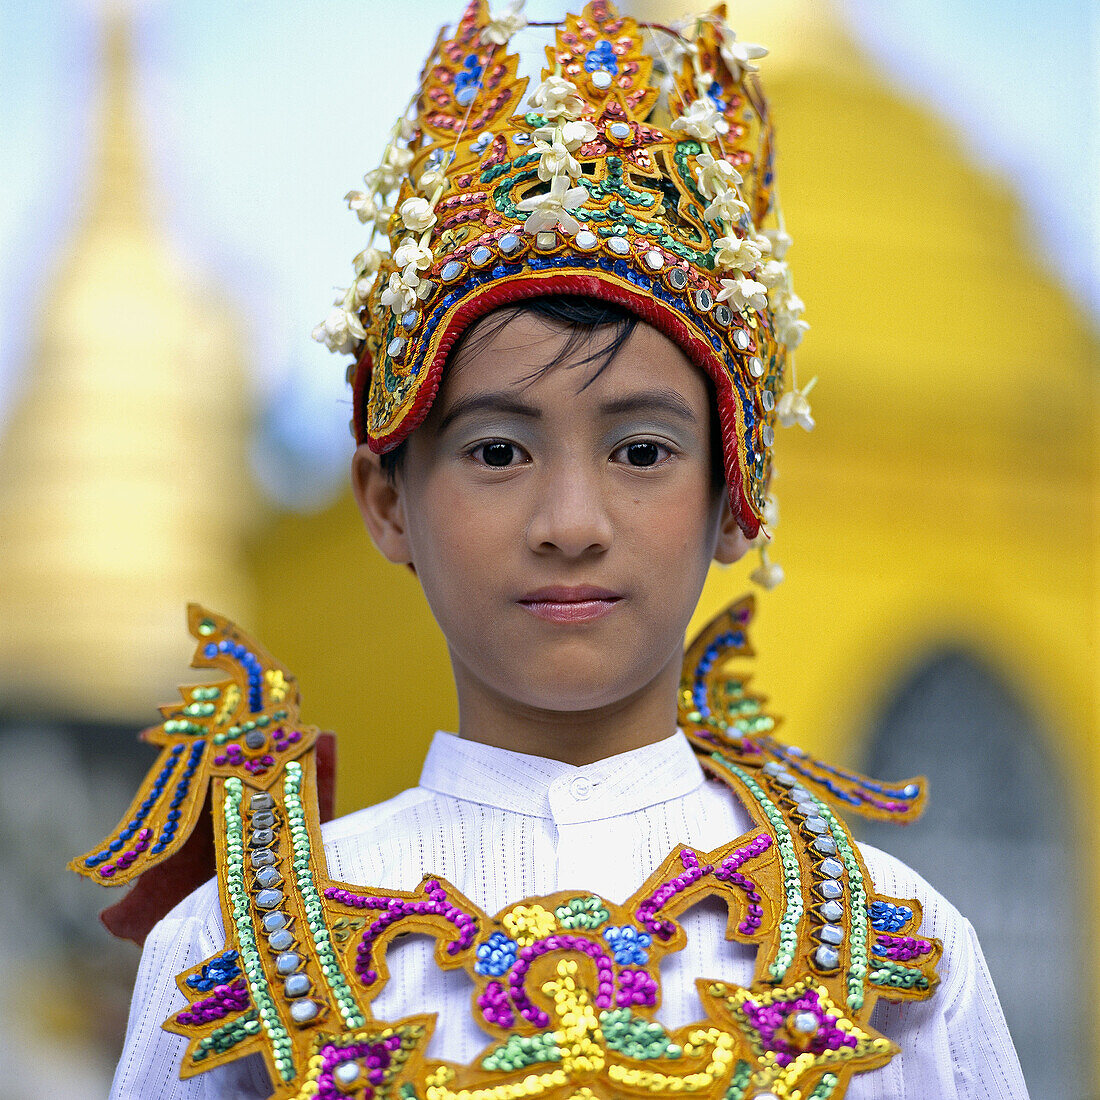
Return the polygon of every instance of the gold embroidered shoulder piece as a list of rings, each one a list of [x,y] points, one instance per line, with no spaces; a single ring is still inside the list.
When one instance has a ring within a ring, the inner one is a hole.
[[[583,889],[520,901],[490,916],[439,877],[428,876],[413,892],[375,891],[329,879],[321,841],[316,789],[316,730],[299,724],[295,678],[232,623],[193,604],[188,623],[199,643],[193,666],[224,670],[225,681],[183,690],[180,704],[162,708],[163,721],[144,735],[163,749],[119,827],[100,848],[71,862],[74,871],[105,884],[127,883],[179,850],[211,791],[226,943],[224,949],[176,978],[188,1005],[163,1025],[189,1039],[180,1071],[184,1078],[255,1052],[264,1055],[277,1099],[436,1100],[567,1100],[694,1093],[712,1100],[838,1100],[853,1076],[884,1065],[898,1049],[867,1024],[877,999],[925,999],[933,993],[941,944],[919,934],[920,904],[878,894],[838,808],[904,821],[919,813],[924,796],[919,781],[886,785],[823,764],[771,738],[774,722],[734,667],[752,653],[746,636],[753,604],[746,598],[715,619],[686,651],[680,701],[681,721],[705,767],[748,807],[755,828],[710,852],[678,846],[631,899],[619,906]],[[439,966],[465,969],[477,987],[471,1010],[492,1041],[468,1066],[430,1059],[425,1052],[434,1016],[379,1020],[371,1005],[388,980],[385,953],[394,935],[415,931],[434,936]],[[720,896],[729,911],[727,937],[758,947],[755,976],[748,989],[701,975],[697,981],[705,1014],[697,1023],[671,1030],[660,1022],[659,962],[686,942],[679,915],[706,896]]]

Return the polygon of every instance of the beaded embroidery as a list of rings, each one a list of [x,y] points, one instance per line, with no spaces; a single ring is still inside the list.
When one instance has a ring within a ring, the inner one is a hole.
[[[708,853],[680,845],[624,905],[576,890],[520,901],[491,916],[438,877],[427,876],[415,891],[371,891],[329,879],[320,837],[316,785],[316,730],[298,725],[299,697],[294,677],[231,623],[192,604],[188,624],[199,642],[193,666],[222,669],[231,679],[183,691],[181,704],[162,708],[163,721],[144,735],[163,749],[122,822],[104,845],[69,864],[79,874],[113,886],[129,882],[182,846],[211,788],[226,946],[176,979],[188,1005],[163,1025],[189,1039],[180,1072],[183,1078],[255,1052],[263,1053],[278,1099],[514,1100],[520,1096],[607,1097],[691,1092],[716,1100],[837,1100],[853,1075],[884,1065],[898,1049],[867,1025],[876,1000],[926,999],[934,989],[941,944],[919,935],[920,904],[877,894],[858,849],[835,809],[842,802],[869,816],[910,821],[925,798],[919,781],[887,786],[823,764],[770,737],[775,721],[730,664],[751,654],[747,634],[753,603],[747,597],[716,618],[686,650],[680,696],[680,720],[704,766],[745,802],[755,827]],[[476,985],[475,1012],[492,1041],[469,1066],[429,1060],[424,1052],[435,1018],[377,1019],[371,1005],[387,981],[386,948],[395,936],[412,930],[434,936],[439,966],[464,969]],[[758,946],[756,973],[749,989],[704,977],[697,979],[706,1018],[673,1031],[660,1023],[659,961],[686,942],[680,914],[709,895],[721,898],[730,910],[727,937]]]

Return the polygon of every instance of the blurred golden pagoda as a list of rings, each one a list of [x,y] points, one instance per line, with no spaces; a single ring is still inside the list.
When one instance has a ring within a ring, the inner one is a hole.
[[[128,22],[117,5],[105,19],[95,170],[89,174],[88,203],[75,238],[42,296],[28,381],[0,444],[0,708],[7,712],[145,722],[155,701],[173,698],[186,655],[184,605],[194,598],[250,621],[249,584],[240,566],[250,501],[245,449],[247,409],[241,333],[224,306],[174,257],[158,233],[142,162],[134,110]]]

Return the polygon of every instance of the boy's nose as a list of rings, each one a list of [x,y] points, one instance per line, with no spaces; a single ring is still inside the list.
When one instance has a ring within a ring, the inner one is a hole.
[[[612,540],[612,526],[598,482],[599,478],[573,465],[557,471],[546,478],[540,490],[527,532],[528,546],[537,553],[559,552],[569,557],[579,557],[589,553],[598,553],[608,550]]]

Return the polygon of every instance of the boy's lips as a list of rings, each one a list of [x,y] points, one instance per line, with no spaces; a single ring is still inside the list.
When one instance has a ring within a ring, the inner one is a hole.
[[[519,598],[518,603],[535,616],[552,622],[575,623],[590,621],[611,612],[624,598],[621,593],[595,586],[563,586],[559,585],[540,588]]]

